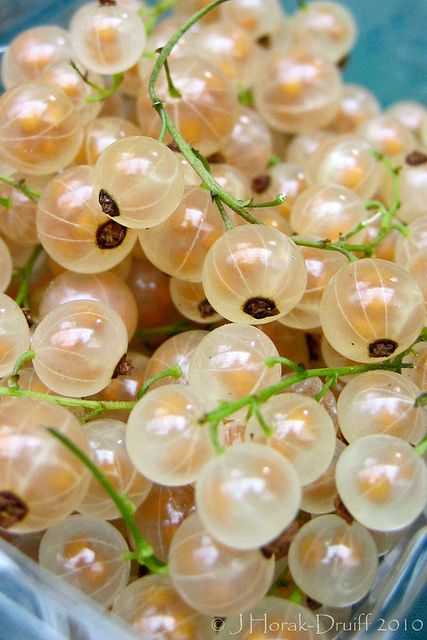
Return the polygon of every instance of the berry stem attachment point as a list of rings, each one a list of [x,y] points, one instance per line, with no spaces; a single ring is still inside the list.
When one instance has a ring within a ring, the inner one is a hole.
[[[110,86],[106,88],[102,88],[89,80],[87,72],[83,73],[74,61],[70,60],[70,65],[83,81],[87,85],[93,89],[95,93],[86,97],[85,101],[87,104],[91,104],[101,102],[114,95],[124,80],[124,73],[117,73],[112,75],[112,82]]]
[[[265,202],[256,202],[251,199],[251,200],[245,202],[243,206],[247,206],[251,208],[262,208],[275,207],[283,203],[287,198],[286,194],[279,193],[274,200]]]
[[[313,240],[301,238],[294,238],[293,236],[292,240],[299,246],[303,246],[316,248],[326,250],[336,251],[345,255],[349,262],[356,262],[358,259],[352,252],[354,245],[349,244],[338,241],[339,242],[333,242],[329,240]]]
[[[420,456],[424,456],[427,452],[427,435],[415,448],[415,450]],[[418,406],[420,405],[415,405]]]
[[[14,389],[19,389],[19,372],[22,366],[26,362],[34,360],[35,355],[34,351],[30,350],[22,354],[17,360],[15,364],[11,375],[8,380],[8,384],[9,388]]]
[[[215,194],[216,195],[212,195],[212,199],[215,203],[220,213],[225,227],[227,231],[228,231],[234,228],[234,226],[227,212],[219,195]]]
[[[167,82],[168,88],[168,92],[170,96],[171,97],[177,99],[181,98],[182,96],[181,92],[176,88],[173,82],[169,66],[169,64],[167,58],[164,62],[164,65]],[[160,53],[161,49],[157,51]]]
[[[257,419],[260,426],[265,436],[268,438],[272,437],[274,432],[272,428],[268,426],[263,416],[258,403],[254,397],[251,406],[253,413]]]
[[[140,400],[147,392],[152,385],[156,382],[162,379],[169,377],[176,379],[180,379],[182,375],[182,371],[181,367],[177,364],[172,366],[161,371],[157,374],[147,379],[143,384],[140,390],[137,395],[137,400]]]
[[[332,375],[328,377],[327,376],[325,382],[322,387],[318,394],[315,395],[315,400],[320,403],[323,399],[329,389],[335,386],[337,381],[337,377],[336,375]]]

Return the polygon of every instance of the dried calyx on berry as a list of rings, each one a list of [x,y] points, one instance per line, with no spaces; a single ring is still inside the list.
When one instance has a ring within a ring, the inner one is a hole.
[[[268,174],[265,174],[254,177],[251,184],[252,189],[255,193],[260,194],[265,193],[269,187],[271,183],[271,178]]]
[[[215,314],[216,313],[214,309],[207,299],[205,298],[199,302],[197,307],[199,311],[202,318],[206,318]]]
[[[121,245],[126,236],[127,230],[125,227],[112,220],[109,220],[98,227],[96,234],[96,244],[101,249],[113,249]]]
[[[28,507],[24,501],[11,491],[2,491],[0,494],[0,528],[7,529],[22,521],[28,513]]]
[[[117,204],[113,198],[109,194],[105,189],[101,189],[99,193],[99,203],[101,206],[103,213],[111,217],[116,217],[120,215],[120,212]]]
[[[394,353],[398,346],[397,342],[390,339],[385,338],[381,339],[378,339],[369,344],[368,351],[369,349],[369,356],[374,358],[378,357],[379,358],[389,357]]]
[[[406,163],[410,166],[418,166],[427,163],[427,154],[424,153],[416,150],[414,150],[414,151],[407,155],[405,159]]]
[[[243,311],[247,314],[257,319],[261,319],[275,316],[280,314],[280,312],[276,305],[274,301],[268,298],[260,297],[253,297],[247,300],[243,306]]]

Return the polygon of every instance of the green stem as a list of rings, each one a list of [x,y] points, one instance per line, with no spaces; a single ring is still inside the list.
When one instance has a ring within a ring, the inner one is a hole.
[[[89,104],[97,103],[105,100],[115,94],[121,85],[124,79],[124,73],[117,73],[112,75],[112,83],[109,88],[104,89],[100,89],[99,93],[92,95],[86,97],[86,103]]]
[[[35,263],[39,255],[43,249],[41,245],[36,245],[33,250],[31,254],[29,259],[26,264],[23,268],[19,270],[19,275],[23,278],[17,294],[15,298],[16,303],[20,306],[25,308],[29,308],[29,299],[28,294],[29,290],[30,280]]]
[[[257,401],[253,397],[253,401],[251,404],[253,412],[258,421],[259,424],[265,436],[269,438],[273,435],[274,431],[271,427],[269,427],[264,418],[260,409]]]
[[[335,378],[362,373],[374,370],[399,371],[403,368],[412,368],[412,364],[403,364],[399,362],[389,361],[376,364],[356,365],[337,368],[320,368],[301,371],[255,393],[244,397],[234,402],[223,402],[215,409],[205,414],[199,421],[200,424],[209,423],[211,430],[212,443],[217,453],[223,453],[224,450],[218,442],[217,431],[219,424],[226,418],[245,407],[250,407],[254,408],[254,400],[257,405],[267,402],[273,396],[296,383],[303,381],[310,378],[318,377]],[[265,362],[266,366],[271,367],[277,364],[287,364],[289,367],[289,359],[280,357],[270,357]]]
[[[86,423],[95,419],[103,412],[103,408],[97,408],[82,416],[79,420],[82,423]]]
[[[332,375],[328,377],[327,376],[326,380],[318,394],[315,395],[315,400],[320,403],[330,388],[334,386],[336,384],[337,380],[337,376],[336,375]]]
[[[177,4],[178,0],[159,0],[154,7],[150,8],[143,7],[139,11],[140,16],[143,18],[147,35],[147,36],[151,36],[153,32],[155,26],[165,13],[172,8]]]
[[[281,205],[287,198],[286,194],[279,193],[273,201],[261,202],[256,202],[252,200],[246,205],[250,207],[251,208],[262,208],[275,207]]]
[[[149,94],[153,105],[162,121],[162,133],[159,139],[163,139],[163,133],[168,130],[179,149],[192,167],[200,177],[202,182],[211,193],[213,199],[220,200],[248,222],[254,224],[260,223],[246,208],[246,203],[233,197],[222,188],[207,169],[204,163],[179,132],[156,93],[155,86],[161,70],[173,48],[182,36],[196,23],[210,11],[228,0],[215,0],[193,15],[170,39],[162,49],[154,65],[149,82]]]
[[[14,389],[19,389],[19,372],[23,364],[34,359],[35,355],[34,351],[27,351],[20,356],[17,360],[15,364],[11,375],[8,381],[9,388]]]
[[[282,161],[281,160],[277,155],[274,154],[270,156],[267,162],[267,169],[273,168],[275,166]]]
[[[417,407],[421,407],[426,405],[427,403],[427,393],[425,392],[419,395],[418,395],[414,403],[414,406]]]
[[[35,203],[39,201],[41,194],[26,183],[25,179],[19,179],[17,180],[3,176],[0,176],[0,181],[6,184],[23,193],[30,200]],[[2,203],[7,208],[11,207]],[[7,199],[9,202],[11,201]]]
[[[104,88],[97,85],[88,79],[88,72],[83,73],[74,61],[70,59],[70,64],[73,69],[79,76],[86,85],[90,87],[95,91],[95,95],[90,95],[86,97],[85,102],[89,104],[100,102],[114,95],[124,80],[124,73],[119,73],[113,74],[110,87]]]
[[[179,379],[182,375],[182,371],[181,367],[177,364],[172,366],[161,371],[155,375],[147,379],[143,384],[140,390],[137,395],[137,400],[140,400],[147,392],[152,385],[156,382],[167,377],[171,377],[175,379]]]
[[[228,231],[234,228],[233,222],[231,220],[221,200],[220,196],[217,194],[213,196],[213,200],[217,206],[218,209],[221,215],[224,225],[227,231]]]
[[[143,329],[137,330],[135,333],[135,337],[143,338],[147,338],[152,336],[163,335],[173,335],[193,329],[194,329],[194,325],[187,320],[184,320],[179,322],[168,325],[161,326],[157,327],[151,327]]]
[[[344,242],[358,233],[367,227],[381,219],[381,211],[377,211],[376,213],[369,218],[360,222],[348,232],[345,234],[339,236],[339,242]],[[369,208],[366,204],[364,208]]]
[[[170,71],[168,60],[166,59],[164,63],[164,66],[167,80],[168,90],[169,95],[173,98],[174,98],[178,99],[182,97],[182,95],[180,91],[176,88],[173,82]]]
[[[415,450],[420,456],[424,456],[427,452],[427,435],[415,448]]]
[[[153,547],[144,539],[139,530],[134,519],[135,507],[127,496],[123,496],[118,493],[105,475],[81,449],[77,446],[66,436],[56,429],[48,426],[47,430],[51,435],[57,439],[66,447],[83,463],[102,486],[106,492],[114,502],[127,526],[133,538],[136,548],[135,558],[141,564],[146,566],[152,570],[152,567],[166,566],[153,556]]]
[[[134,408],[138,401],[148,390],[153,383],[163,378],[167,377],[180,378],[182,374],[181,368],[177,364],[159,372],[159,373],[145,381],[138,395],[138,400],[132,401],[121,401],[91,400],[83,398],[74,398],[21,389],[15,380],[10,383],[8,387],[0,386],[0,396],[6,396],[20,398],[32,398],[51,402],[65,407],[74,408],[81,408],[89,410],[92,413],[84,417],[84,421],[91,419],[104,411],[125,410],[130,411]],[[24,362],[33,359],[35,355],[33,351],[28,351],[18,358],[12,373],[12,378],[17,376],[20,368]]]
[[[6,198],[0,197],[0,206],[5,207],[3,208],[9,209],[11,208],[13,203],[11,198]]]
[[[394,228],[404,235],[408,235],[404,225],[394,221],[397,212],[400,205],[399,185],[398,176],[399,170],[394,167],[389,159],[378,151],[374,151],[373,154],[377,160],[383,163],[391,178],[392,182],[392,195],[390,207],[386,208],[380,201],[375,200],[371,200],[365,203],[365,208],[369,210],[374,208],[379,210],[373,216],[357,224],[349,231],[341,236],[335,243],[328,240],[309,240],[293,238],[294,242],[298,245],[328,250],[338,251],[347,257],[349,261],[354,262],[358,259],[355,253],[361,253],[366,257],[373,256],[376,248],[387,236]],[[357,244],[346,241],[370,225],[378,221],[380,218],[380,224],[378,232],[374,240],[368,243],[362,244]]]
[[[294,370],[298,373],[300,373],[304,374],[306,370],[304,367],[298,364],[287,358],[283,357],[281,357],[281,364],[282,364]],[[270,362],[270,360],[267,361]]]
[[[100,411],[126,410],[130,411],[135,407],[136,401],[115,401],[89,400],[81,398],[73,398],[55,395],[18,388],[13,388],[0,386],[0,396],[6,396],[20,398],[32,398],[54,403],[64,407],[75,408],[84,408],[93,411],[100,409]]]
[[[352,253],[354,245],[341,242],[332,242],[328,240],[312,240],[301,238],[292,237],[292,240],[299,246],[303,246],[315,248],[325,250],[329,250],[338,252],[346,256],[347,259],[351,262],[355,262],[359,259]],[[362,247],[365,245],[359,245]]]
[[[254,104],[254,100],[253,93],[251,89],[239,84],[237,87],[239,104],[246,107],[253,108]]]

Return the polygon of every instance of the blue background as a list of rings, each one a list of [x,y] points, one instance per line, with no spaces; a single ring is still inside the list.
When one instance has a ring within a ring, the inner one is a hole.
[[[396,100],[409,99],[417,100],[427,104],[427,0],[341,0],[355,15],[359,28],[359,39],[345,74],[346,80],[363,84],[371,89],[378,97],[384,106]],[[66,24],[67,19],[77,5],[82,4],[82,0],[0,0],[0,49],[5,46],[15,34],[29,26],[60,20],[62,24]],[[291,12],[295,10],[296,0],[283,0],[284,7]]]

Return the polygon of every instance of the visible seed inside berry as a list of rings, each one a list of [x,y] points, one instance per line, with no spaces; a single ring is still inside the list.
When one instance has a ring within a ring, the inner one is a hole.
[[[375,358],[384,357],[388,357],[392,355],[398,346],[397,342],[393,340],[387,339],[379,339],[369,344],[369,356]]]
[[[112,220],[109,220],[98,227],[96,234],[96,244],[101,249],[112,249],[120,246],[126,237],[127,229],[123,226]]]
[[[427,156],[426,154],[416,150],[413,151],[413,152],[406,156],[406,163],[410,166],[418,166],[427,163]]]
[[[215,310],[214,309],[206,298],[205,298],[198,303],[198,307],[197,307],[201,317],[206,318],[211,316],[215,314]]]
[[[262,319],[275,316],[280,313],[273,300],[267,298],[261,297],[254,297],[247,300],[243,307],[243,311],[247,314],[256,319]]]
[[[101,206],[103,213],[111,217],[116,217],[120,215],[120,212],[117,204],[107,191],[102,188],[99,193],[99,203]]]
[[[7,529],[13,526],[24,519],[28,513],[28,508],[24,501],[11,491],[2,491],[0,494],[0,528]]]
[[[260,194],[265,192],[267,190],[271,183],[271,179],[269,175],[267,174],[263,174],[265,175],[260,175],[256,177],[252,180],[252,190],[256,193]]]

